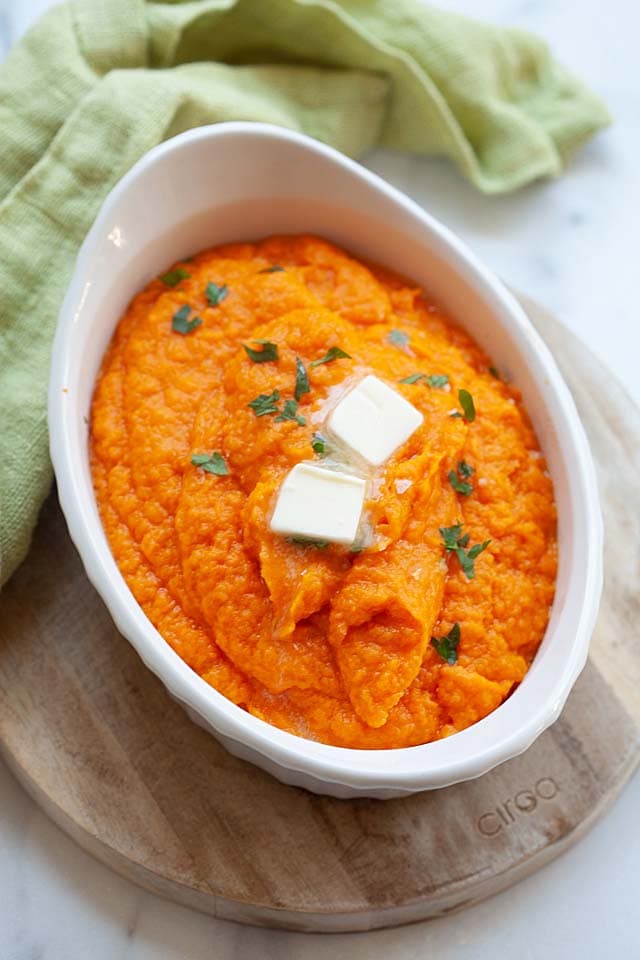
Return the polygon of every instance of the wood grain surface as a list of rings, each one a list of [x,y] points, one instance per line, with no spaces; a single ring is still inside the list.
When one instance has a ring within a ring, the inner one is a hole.
[[[0,597],[0,750],[22,783],[53,820],[92,854],[123,875],[164,896],[215,915],[244,922],[315,931],[363,930],[428,918],[474,902],[504,888],[541,866],[575,841],[615,797],[636,766],[640,755],[640,650],[639,634],[640,517],[636,489],[640,466],[640,414],[618,384],[578,340],[531,303],[524,304],[564,370],[589,433],[599,472],[606,524],[605,593],[589,661],[559,721],[524,754],[476,781],[402,800],[335,800],[281,785],[266,774],[226,753],[210,735],[193,725],[114,627],[107,612],[85,577],[53,494],[44,508],[30,555]]]

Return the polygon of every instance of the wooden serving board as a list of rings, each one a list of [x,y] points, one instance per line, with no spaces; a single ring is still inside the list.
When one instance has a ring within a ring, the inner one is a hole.
[[[621,388],[574,336],[529,302],[525,306],[562,365],[587,427],[599,469],[606,525],[606,586],[590,659],[559,721],[524,754],[475,781],[401,800],[341,802],[282,785],[259,770],[227,754],[215,740],[192,723],[117,632],[100,600],[86,579],[53,495],[44,509],[30,555],[0,597],[0,747],[8,763],[29,792],[58,825],[96,857],[130,879],[166,897],[220,917],[299,930],[330,931],[364,930],[432,917],[486,897],[532,872],[576,841],[613,800],[638,763],[640,752],[640,604],[637,587],[640,564],[640,512],[637,508],[637,478],[640,473],[640,414]]]

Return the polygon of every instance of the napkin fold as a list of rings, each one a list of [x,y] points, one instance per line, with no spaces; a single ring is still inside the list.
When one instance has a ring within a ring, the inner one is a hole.
[[[139,157],[157,143],[194,126],[227,120],[260,120],[299,130],[356,156],[375,145],[451,158],[466,177],[487,194],[510,191],[535,179],[560,174],[572,150],[609,121],[604,104],[550,57],[546,44],[527,33],[488,25],[408,0],[168,0],[72,0],[48,12],[14,48],[0,69],[0,290],[0,585],[6,580],[26,554],[37,515],[51,482],[46,423],[46,392],[50,346],[57,314],[78,248],[107,193]]]

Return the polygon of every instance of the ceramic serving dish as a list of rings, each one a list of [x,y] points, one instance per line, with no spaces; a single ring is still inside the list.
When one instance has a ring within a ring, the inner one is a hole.
[[[526,749],[558,715],[585,662],[598,608],[602,576],[602,526],[595,474],[588,443],[571,396],[550,353],[511,294],[446,227],[384,181],[321,143],[281,128],[254,123],[229,123],[195,129],[164,143],[144,156],[110,193],[81,248],[59,319],[52,357],[49,404],[51,451],[62,509],[88,575],[108,607],[118,627],[188,713],[236,755],[254,763],[288,783],[340,797],[391,797],[443,786],[478,776]],[[392,750],[350,750],[298,738],[251,716],[210,687],[179,658],[150,623],[129,590],[111,554],[96,507],[89,468],[87,418],[99,365],[117,322],[133,295],[172,262],[211,245],[281,233],[311,232],[329,238],[360,257],[382,263],[420,283],[487,350],[500,370],[521,389],[554,481],[559,517],[559,567],[556,597],[544,640],[524,681],[497,710],[473,726],[449,738],[421,746]]]

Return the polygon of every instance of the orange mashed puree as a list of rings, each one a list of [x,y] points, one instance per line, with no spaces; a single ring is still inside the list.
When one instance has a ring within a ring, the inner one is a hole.
[[[91,415],[91,464],[97,500],[112,552],[135,598],[165,639],[192,669],[228,698],[257,717],[300,736],[347,748],[398,748],[424,743],[462,730],[492,712],[522,680],[544,634],[554,593],[557,557],[554,491],[533,430],[515,389],[498,379],[481,349],[416,286],[385,269],[366,265],[322,239],[299,235],[213,248],[175,266],[180,272],[153,280],[132,302],[118,326],[99,375]],[[360,553],[330,544],[323,549],[289,541],[269,531],[269,517],[280,485],[293,464],[312,459],[313,419],[334,385],[371,372],[395,387],[424,414],[424,423],[382,468],[378,488],[365,505],[374,540]],[[294,395],[297,356],[305,364],[311,386],[297,407],[306,424],[257,415],[248,403],[277,389],[283,400]],[[491,541],[473,562],[475,576],[468,578],[455,550],[446,550],[441,529],[459,524],[465,548]],[[193,453],[221,453],[229,474],[215,475],[191,464]],[[278,361],[252,363],[242,344],[261,350],[255,339],[277,343]],[[172,328],[172,318],[186,303],[203,322],[184,335]],[[473,469],[470,494],[456,492],[449,476],[462,461]],[[448,636],[457,623],[460,641],[452,657],[444,657],[431,640]],[[477,413],[472,422],[455,413],[461,388],[471,393]],[[444,386],[398,382],[418,372],[449,377]],[[337,345],[352,358],[309,366]],[[224,298],[210,304],[205,292],[208,283],[226,287]]]

